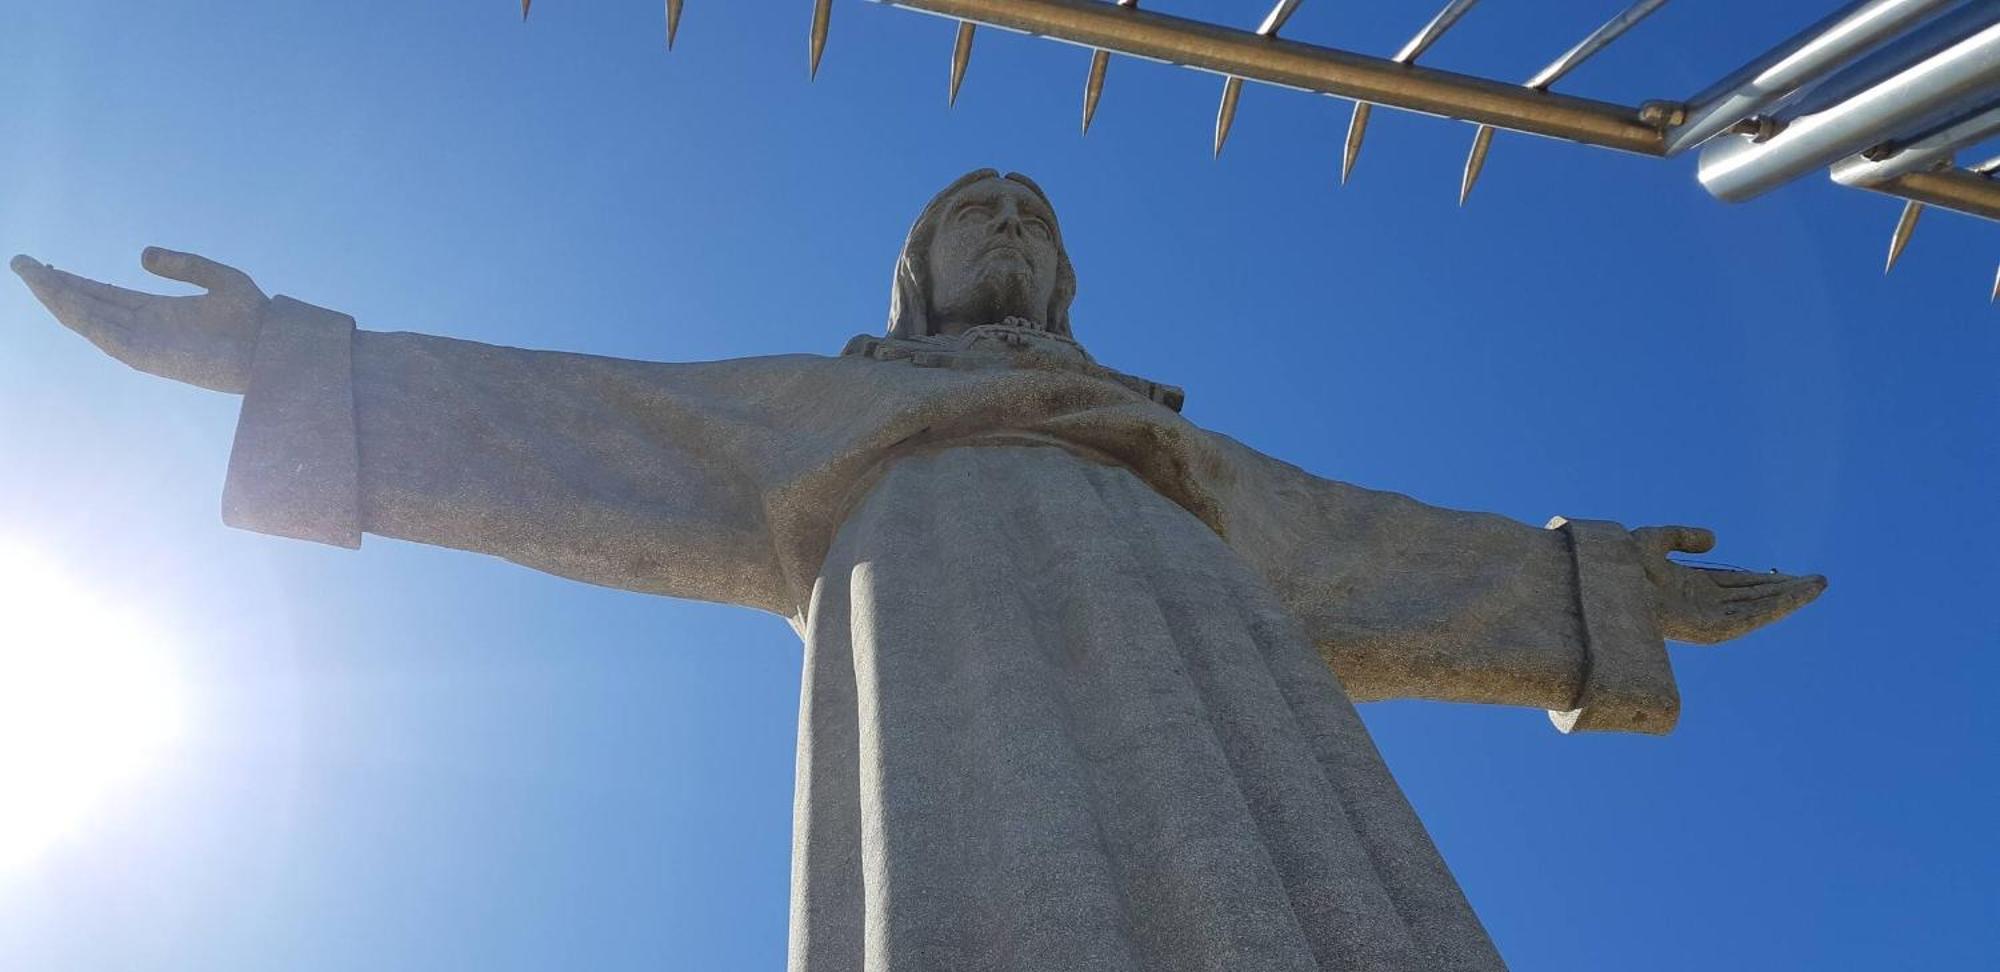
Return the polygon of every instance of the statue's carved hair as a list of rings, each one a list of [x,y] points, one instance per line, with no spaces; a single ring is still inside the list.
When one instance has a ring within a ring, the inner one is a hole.
[[[1035,194],[1047,210],[1057,254],[1057,275],[1044,325],[1047,330],[1070,338],[1069,308],[1076,290],[1075,271],[1062,244],[1060,228],[1056,225],[1053,208],[1045,192],[1025,175],[984,168],[962,175],[931,199],[912,226],[896,265],[887,327],[889,337],[925,337],[936,333],[930,319],[931,277],[928,259],[930,245],[949,200],[966,187],[990,179],[1003,179],[1021,185]]]

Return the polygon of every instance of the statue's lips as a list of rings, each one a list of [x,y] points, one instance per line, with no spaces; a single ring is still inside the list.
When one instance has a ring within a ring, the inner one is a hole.
[[[1003,255],[1010,256],[1023,262],[1028,262],[1025,251],[1015,244],[1004,242],[990,244],[983,249],[979,255],[983,258],[990,258]]]

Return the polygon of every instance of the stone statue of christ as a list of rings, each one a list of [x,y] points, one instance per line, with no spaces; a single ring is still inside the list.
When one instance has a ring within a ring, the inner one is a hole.
[[[1408,696],[1544,708],[1562,730],[1669,731],[1679,706],[1664,639],[1713,644],[1784,616],[1819,594],[1823,578],[1704,570],[1668,558],[1712,545],[1707,530],[1557,519],[1544,528],[1325,480],[1183,420],[1179,390],[1102,367],[1076,341],[1067,311],[1076,283],[1049,200],[1030,179],[982,169],[954,181],[922,210],[896,266],[887,335],[856,337],[838,357],[804,354],[685,364],[642,362],[358,329],[348,315],[263,292],[242,272],[192,254],[148,248],[144,267],[208,292],[169,298],[112,287],[18,256],[11,265],[61,322],[133,368],[244,397],[223,497],[224,521],[251,530],[354,547],[365,532],[495,555],[560,576],[634,591],[744,605],[787,617],[803,639],[789,953],[792,972],[1495,970],[1504,965],[1356,716],[1354,701]]]

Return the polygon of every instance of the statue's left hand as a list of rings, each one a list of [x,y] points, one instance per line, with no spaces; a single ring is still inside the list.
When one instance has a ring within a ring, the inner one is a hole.
[[[12,268],[59,321],[113,357],[138,370],[218,391],[240,393],[248,386],[251,363],[267,297],[246,273],[199,255],[149,247],[142,253],[141,266],[156,275],[201,286],[208,292],[191,296],[163,296],[126,289],[61,271],[23,255],[12,259]]]
[[[1695,527],[1667,526],[1633,529],[1647,575],[1652,584],[1658,619],[1664,636],[1672,640],[1697,644],[1712,644],[1734,638],[1782,618],[1815,599],[1828,583],[1822,575],[1803,576],[1696,567],[1677,563],[1667,558],[1670,552],[1705,553],[1715,545],[1712,531]]]

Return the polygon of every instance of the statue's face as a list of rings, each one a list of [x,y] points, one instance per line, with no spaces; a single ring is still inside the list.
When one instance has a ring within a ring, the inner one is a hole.
[[[947,203],[929,247],[930,314],[935,332],[955,335],[971,327],[999,323],[1010,317],[1023,318],[1045,326],[1058,276],[1059,254],[1054,216],[1040,197],[1020,184],[1005,179],[986,179],[962,188]]]

